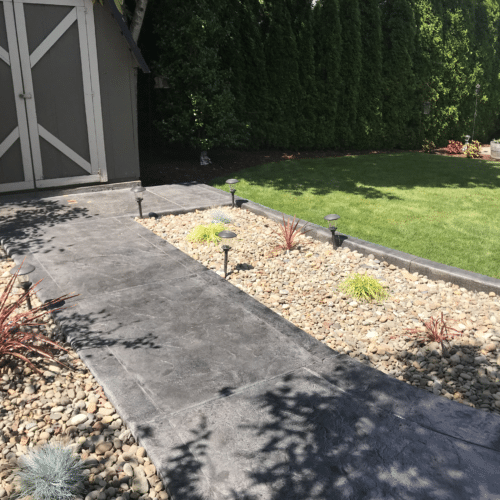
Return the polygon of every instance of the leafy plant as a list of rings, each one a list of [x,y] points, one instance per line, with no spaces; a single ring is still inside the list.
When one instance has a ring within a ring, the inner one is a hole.
[[[188,241],[205,242],[218,242],[222,239],[216,235],[217,233],[223,231],[225,227],[223,223],[219,223],[213,224],[213,223],[205,226],[201,225],[196,227],[189,233],[187,237]]]
[[[377,280],[377,279],[369,275],[356,273],[350,276],[343,282],[339,285],[339,289],[359,300],[364,300],[369,302],[373,300],[383,300],[388,296],[388,292]]]
[[[459,141],[448,140],[448,145],[446,151],[450,154],[462,154],[463,152],[463,144]]]
[[[86,467],[79,457],[73,456],[71,449],[50,443],[29,453],[28,456],[21,457],[19,461],[19,467],[14,468],[19,480],[20,491],[12,495],[12,498],[22,498],[30,495],[33,500],[62,500],[71,499],[83,490],[85,476],[83,471]]]
[[[425,153],[430,153],[436,149],[436,146],[434,142],[428,139],[425,139],[423,143],[423,144],[422,148]]]
[[[476,141],[472,141],[472,143],[468,144],[468,145],[465,151],[467,158],[479,158],[481,157],[480,152],[481,145],[480,145],[479,141],[475,140]]]
[[[284,250],[291,250],[298,244],[294,242],[295,238],[300,234],[306,234],[312,230],[304,231],[307,223],[301,228],[297,230],[297,227],[300,221],[299,219],[295,224],[295,215],[292,223],[291,224],[289,218],[285,224],[284,215],[283,216],[283,224],[278,224],[279,233],[277,230],[272,231],[282,239],[282,244],[277,245],[277,248]]]
[[[232,221],[230,217],[224,212],[221,210],[214,210],[211,214],[212,219],[212,223],[217,223],[230,224]]]
[[[27,357],[18,351],[24,351],[35,352],[42,356],[63,366],[69,368],[44,350],[34,345],[35,342],[48,344],[58,349],[68,352],[65,348],[50,340],[37,331],[47,325],[47,315],[62,308],[49,309],[54,305],[79,295],[68,295],[62,296],[30,310],[23,307],[28,297],[34,295],[34,290],[41,280],[32,286],[9,304],[8,301],[11,296],[14,284],[19,272],[19,270],[11,277],[0,298],[0,358],[5,355],[10,355],[26,362],[38,373],[43,374]]]
[[[434,319],[432,316],[427,322],[423,322],[426,329],[424,333],[416,329],[411,329],[407,330],[409,334],[417,335],[417,340],[424,342],[427,341],[440,343],[442,348],[443,355],[447,355],[448,353],[444,344],[445,340],[447,342],[454,337],[461,335],[461,332],[447,325],[444,319],[443,311],[441,314],[441,318]],[[452,330],[458,333],[451,333]]]

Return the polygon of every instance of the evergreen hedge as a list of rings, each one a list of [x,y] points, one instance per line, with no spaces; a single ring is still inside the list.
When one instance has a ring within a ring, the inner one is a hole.
[[[500,8],[498,0],[274,0],[196,0],[188,5],[180,0],[153,0],[148,15],[154,16],[156,49],[150,56],[154,72],[169,79],[170,88],[158,90],[157,126],[170,141],[204,149],[216,146],[256,148],[271,146],[278,148],[421,148],[424,138],[444,146],[448,140],[463,140],[466,133],[485,143],[500,133]],[[425,102],[430,102],[430,114],[423,113]]]

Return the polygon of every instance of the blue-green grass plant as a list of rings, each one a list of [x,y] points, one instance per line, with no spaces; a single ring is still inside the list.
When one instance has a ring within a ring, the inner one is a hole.
[[[211,212],[212,223],[219,223],[228,224],[232,223],[232,220],[224,211],[217,209]]]
[[[85,475],[83,471],[86,467],[79,457],[75,456],[70,448],[57,444],[48,443],[40,448],[32,451],[26,456],[19,457],[18,466],[14,470],[18,477],[19,491],[11,495],[12,500],[30,496],[34,500],[69,500],[83,492]]]

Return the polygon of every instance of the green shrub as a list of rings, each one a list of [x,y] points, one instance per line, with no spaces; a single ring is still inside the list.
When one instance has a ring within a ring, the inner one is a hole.
[[[426,139],[425,139],[422,147],[423,151],[427,153],[430,153],[436,149],[436,146],[434,142],[430,140]]]
[[[480,146],[481,148],[479,141],[475,140],[471,142],[473,143],[468,144],[468,145],[465,152],[468,159],[469,158],[479,158],[481,157],[480,152]]]
[[[344,292],[359,300],[364,300],[369,302],[373,300],[383,300],[388,296],[388,292],[384,288],[374,277],[358,273],[348,277],[346,280],[339,285],[339,289]]]
[[[201,225],[196,227],[188,234],[187,239],[188,241],[201,242],[218,242],[222,240],[216,235],[225,229],[224,223],[217,223],[215,224],[210,224],[205,226]]]

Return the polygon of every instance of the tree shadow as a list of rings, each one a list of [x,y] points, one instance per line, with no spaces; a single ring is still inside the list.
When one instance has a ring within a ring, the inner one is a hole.
[[[242,170],[234,174],[238,179],[247,181],[250,185],[271,188],[277,191],[286,192],[289,196],[299,198],[307,192],[319,196],[337,192],[341,192],[358,195],[368,199],[377,199],[400,200],[399,196],[383,192],[380,188],[394,187],[403,190],[409,190],[418,187],[430,187],[434,188],[457,187],[463,188],[484,187],[493,189],[500,187],[499,169],[500,163],[478,159],[455,158],[447,156],[427,155],[420,153],[393,153],[380,157],[376,155],[349,156],[311,160],[307,159],[269,164]],[[223,178],[216,178],[208,184],[212,185],[221,182]]]
[[[57,201],[49,199],[40,199],[35,196],[30,198],[23,197],[20,199],[13,195],[1,196],[0,219],[1,237],[11,237],[16,239],[16,249],[23,253],[28,254],[30,246],[51,243],[42,238],[47,227],[52,227],[59,224],[80,219],[91,218],[90,211],[86,208],[66,206]]]

